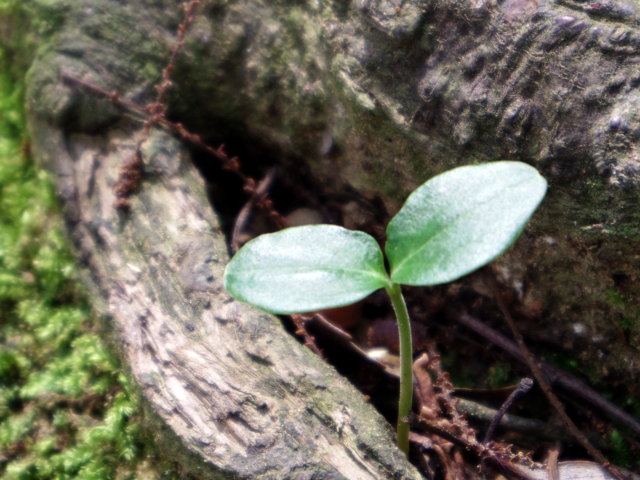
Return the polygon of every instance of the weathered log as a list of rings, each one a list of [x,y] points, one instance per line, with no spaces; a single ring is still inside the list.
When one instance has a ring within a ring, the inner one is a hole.
[[[37,157],[54,172],[66,223],[82,264],[86,266],[85,279],[97,312],[111,323],[122,353],[152,412],[170,427],[159,432],[160,444],[170,443],[184,469],[204,478],[362,478],[420,478],[401,453],[394,447],[392,430],[360,393],[324,362],[286,333],[277,319],[232,300],[223,289],[222,276],[228,257],[226,240],[206,199],[204,184],[179,142],[160,132],[153,134],[143,149],[146,177],[127,214],[112,207],[116,198],[111,185],[117,178],[120,164],[134,153],[137,140],[130,130],[115,129],[103,136],[71,135],[65,138],[60,131],[32,122]]]
[[[308,169],[327,195],[351,188],[368,198],[381,197],[390,213],[396,210],[408,192],[432,175],[459,164],[504,158],[524,160],[540,168],[552,185],[547,200],[517,245],[497,263],[505,283],[513,287],[525,305],[543,305],[540,323],[525,328],[528,336],[557,346],[589,365],[591,378],[624,382],[632,393],[639,394],[640,342],[639,275],[638,170],[640,33],[635,3],[526,0],[413,1],[373,0],[306,2],[234,0],[204,2],[176,66],[170,108],[172,115],[214,144],[233,139],[277,152],[282,165],[292,173]],[[281,332],[276,321],[226,301],[218,280],[226,258],[213,214],[207,210],[203,189],[186,161],[175,162],[181,148],[169,136],[158,134],[147,148],[145,174],[128,218],[112,210],[110,189],[120,163],[130,152],[135,130],[122,124],[122,113],[105,100],[61,82],[61,69],[140,103],[152,99],[181,15],[173,2],[76,1],[48,5],[42,14],[57,21],[56,31],[33,65],[29,80],[28,102],[36,156],[55,173],[68,226],[99,312],[113,318],[126,357],[152,406],[188,446],[224,471],[245,475],[301,471],[305,456],[296,452],[274,472],[278,449],[293,446],[324,424],[327,442],[308,441],[317,447],[314,465],[321,465],[324,445],[343,435],[342,453],[354,451],[334,407],[347,397],[358,431],[382,432],[368,410],[328,369],[282,334],[277,343],[266,331]],[[272,391],[310,406],[306,433],[297,437],[279,402],[260,401]],[[365,454],[386,472],[413,475],[386,442]],[[224,386],[226,381],[254,385],[253,369],[277,374],[280,380],[264,381],[265,391],[248,392]],[[204,362],[218,373],[215,382],[199,376]],[[205,398],[217,387],[225,394],[219,407]],[[220,334],[224,355],[205,346]],[[274,408],[284,416],[266,426],[267,411]],[[255,364],[251,369],[237,367],[240,356]],[[238,427],[248,436],[234,437]],[[238,370],[249,376],[237,381]],[[236,459],[252,457],[251,465]]]

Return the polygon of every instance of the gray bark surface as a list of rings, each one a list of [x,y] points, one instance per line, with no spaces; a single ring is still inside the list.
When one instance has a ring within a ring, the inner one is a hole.
[[[395,446],[392,429],[356,389],[318,357],[286,333],[277,319],[230,299],[222,285],[222,275],[228,258],[226,241],[207,200],[203,182],[179,142],[158,131],[144,145],[146,179],[134,201],[130,215],[114,209],[111,184],[117,178],[119,165],[135,151],[136,135],[129,130],[114,129],[104,136],[72,135],[65,138],[61,132],[34,121],[35,152],[41,162],[54,172],[67,226],[78,255],[86,268],[84,278],[97,313],[110,322],[120,351],[141,390],[158,427],[157,438],[170,454],[176,456],[185,469],[201,478],[343,478],[348,479],[421,478]]]
[[[502,281],[516,291],[523,306],[543,305],[539,320],[519,325],[528,337],[551,345],[585,365],[592,380],[624,384],[632,395],[640,394],[640,340],[639,169],[640,37],[638,1],[453,0],[427,1],[365,0],[343,1],[228,0],[204,2],[175,68],[170,113],[215,145],[232,136],[277,153],[285,171],[309,170],[327,195],[351,188],[366,198],[382,198],[390,214],[397,210],[409,192],[431,176],[460,164],[500,159],[522,160],[536,166],[550,181],[549,195],[516,246],[496,263]],[[33,3],[50,36],[30,71],[27,99],[37,156],[56,176],[70,230],[101,313],[112,317],[126,356],[149,401],[182,440],[225,472],[239,458],[260,458],[268,475],[270,454],[297,436],[283,413],[265,439],[255,432],[267,428],[261,402],[242,389],[224,385],[238,372],[251,373],[234,362],[249,357],[261,372],[282,372],[305,382],[279,380],[251,393],[262,399],[268,390],[318,405],[323,414],[312,413],[302,438],[324,425],[329,439],[349,430],[335,427],[335,405],[358,397],[325,367],[284,335],[269,344],[265,331],[281,331],[276,321],[225,301],[217,283],[226,259],[213,216],[207,209],[202,186],[183,161],[179,177],[173,174],[176,164],[149,152],[146,161],[162,163],[148,170],[127,221],[110,210],[109,188],[136,132],[130,125],[117,135],[108,129],[122,124],[123,114],[106,101],[60,82],[61,69],[140,103],[151,100],[182,14],[172,1],[78,1]],[[367,453],[386,473],[395,469],[413,475],[389,449],[386,454]],[[174,158],[181,148],[167,135],[155,137],[154,149]],[[204,346],[214,333],[222,335],[234,360]],[[297,472],[304,457],[296,453],[282,468]],[[205,399],[215,388],[224,393],[222,407]],[[330,395],[338,403],[309,401],[310,393]],[[215,381],[198,377],[205,365],[219,375]],[[369,409],[365,416],[350,412],[351,421],[369,422]],[[187,217],[194,221],[194,232],[181,233]],[[235,427],[247,432],[247,444],[237,441]],[[219,448],[203,442],[222,434]],[[189,407],[181,406],[181,394],[193,399]],[[154,248],[171,237],[176,243]],[[222,422],[210,426],[207,414]],[[185,201],[186,189],[198,200]],[[187,374],[193,384],[177,381]]]

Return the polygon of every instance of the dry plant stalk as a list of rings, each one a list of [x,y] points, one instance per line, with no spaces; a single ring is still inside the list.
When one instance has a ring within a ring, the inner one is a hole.
[[[157,94],[155,102],[149,103],[144,108],[148,116],[143,125],[141,137],[131,158],[125,161],[120,170],[119,177],[112,188],[116,196],[114,208],[127,212],[130,208],[129,197],[138,187],[142,177],[144,165],[141,152],[141,146],[147,140],[152,126],[165,119],[166,109],[165,101],[168,89],[172,85],[171,78],[178,52],[184,47],[184,37],[189,27],[195,19],[194,12],[200,4],[199,0],[191,0],[185,7],[185,18],[178,28],[177,42],[172,49],[170,60],[167,66],[163,69],[161,82],[156,87]],[[113,92],[110,96],[112,103],[121,98],[118,92]]]
[[[185,16],[178,29],[176,42],[171,50],[171,56],[167,66],[163,69],[161,82],[156,86],[157,95],[154,102],[142,106],[123,98],[119,91],[108,91],[92,83],[76,77],[65,72],[61,72],[61,79],[67,84],[76,86],[108,99],[116,106],[136,113],[144,118],[141,137],[131,158],[125,161],[120,170],[119,177],[113,187],[116,198],[113,207],[126,212],[130,209],[129,197],[138,187],[143,175],[144,164],[142,160],[141,146],[147,139],[151,128],[155,125],[160,125],[176,133],[184,140],[202,149],[220,161],[224,170],[232,172],[239,176],[243,183],[243,189],[250,197],[250,202],[266,213],[279,229],[289,226],[287,220],[274,207],[267,192],[261,192],[256,189],[257,182],[242,172],[240,163],[237,157],[229,157],[224,150],[224,144],[216,149],[204,143],[199,135],[190,133],[182,124],[169,121],[166,117],[166,99],[167,93],[172,84],[171,77],[178,54],[184,48],[186,33],[196,18],[196,10],[200,4],[200,0],[191,0],[185,7]]]
[[[468,451],[472,452],[490,462],[497,467],[505,469],[515,476],[527,480],[533,480],[533,478],[517,466],[520,464],[527,464],[532,465],[535,463],[531,459],[524,455],[520,454],[513,454],[508,447],[490,448],[477,441],[475,437],[471,438],[451,431],[445,427],[434,421],[419,417],[412,412],[407,420],[412,427],[417,428],[434,435]],[[497,446],[493,443],[492,447]]]
[[[322,352],[315,342],[315,337],[309,334],[306,328],[305,324],[310,318],[307,316],[300,314],[290,315],[297,329],[295,333],[300,336],[304,339],[304,344],[321,358],[324,360],[326,360]]]

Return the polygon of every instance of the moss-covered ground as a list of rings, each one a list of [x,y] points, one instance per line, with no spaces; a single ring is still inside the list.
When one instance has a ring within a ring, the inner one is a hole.
[[[51,182],[45,173],[35,168],[29,155],[23,108],[23,80],[27,62],[19,62],[8,38],[4,38],[0,50],[0,479],[89,479],[178,478],[171,464],[161,461],[151,439],[145,435],[140,425],[142,416],[133,384],[103,342],[92,320],[87,301],[75,281],[75,264],[63,237]],[[15,28],[19,21],[20,6],[10,0],[0,0],[0,16],[17,15],[7,24]],[[24,48],[19,51],[24,61]]]

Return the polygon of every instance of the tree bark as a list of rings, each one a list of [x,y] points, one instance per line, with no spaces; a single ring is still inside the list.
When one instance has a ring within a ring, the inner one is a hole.
[[[533,163],[550,181],[549,196],[517,245],[498,261],[498,272],[525,307],[542,304],[542,314],[536,325],[521,325],[529,337],[555,346],[589,366],[591,378],[625,383],[631,394],[640,394],[640,310],[635,299],[640,295],[638,138],[640,32],[635,4],[612,0],[595,3],[535,0],[417,1],[373,0],[305,2],[234,0],[204,2],[176,65],[169,112],[212,144],[229,142],[274,152],[289,175],[307,171],[327,197],[353,190],[366,199],[380,199],[392,214],[411,190],[436,173],[461,164],[506,158]],[[353,478],[415,477],[416,473],[393,448],[390,431],[354,391],[328,367],[284,334],[277,320],[230,301],[221,289],[220,276],[227,258],[223,238],[205,198],[204,188],[179,141],[158,130],[145,147],[145,173],[128,217],[113,210],[111,188],[121,163],[131,154],[136,136],[135,123],[106,100],[61,82],[61,70],[141,103],[151,100],[182,15],[174,2],[76,1],[33,6],[48,38],[30,72],[27,99],[36,157],[54,174],[69,231],[98,312],[112,323],[123,354],[150,405],[184,447],[221,476],[305,477],[310,472]],[[260,170],[245,157],[242,165]]]
[[[103,136],[73,135],[64,138],[61,132],[33,121],[36,156],[54,172],[67,227],[79,258],[86,269],[83,276],[98,315],[110,323],[119,348],[153,413],[170,428],[157,431],[160,444],[170,445],[185,470],[204,478],[337,478],[360,479],[421,477],[395,447],[391,429],[361,394],[327,364],[285,332],[278,319],[232,300],[223,289],[222,277],[228,258],[226,240],[208,203],[203,182],[180,143],[162,132],[154,132],[143,148],[146,176],[127,214],[113,208],[115,197],[112,188],[121,163],[132,156],[137,142],[135,131],[115,129]]]

